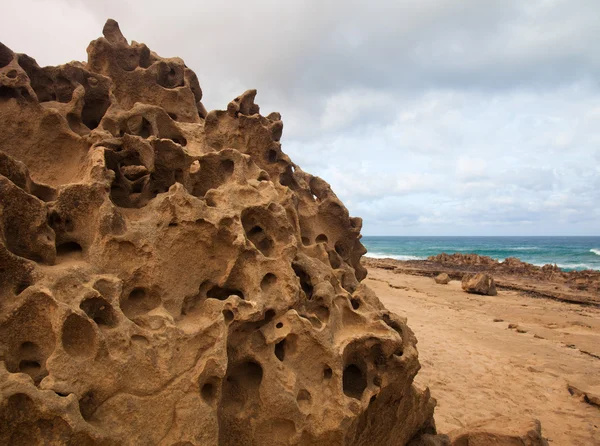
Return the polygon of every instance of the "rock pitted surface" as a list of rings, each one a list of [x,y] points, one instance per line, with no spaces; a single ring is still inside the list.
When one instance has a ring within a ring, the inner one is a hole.
[[[412,382],[419,368],[415,337],[403,319],[387,311],[371,290],[361,283],[367,274],[359,261],[365,250],[360,241],[361,219],[352,217],[324,180],[301,171],[281,150],[282,120],[278,113],[261,116],[252,89],[230,102],[226,111],[205,111],[198,77],[178,58],[161,58],[142,43],[128,43],[113,20],[108,20],[102,37],[88,45],[88,62],[41,68],[32,58],[0,45],[0,444],[142,444],[181,445],[297,444],[400,445],[435,432],[432,418],[434,403],[427,391],[417,391]]]

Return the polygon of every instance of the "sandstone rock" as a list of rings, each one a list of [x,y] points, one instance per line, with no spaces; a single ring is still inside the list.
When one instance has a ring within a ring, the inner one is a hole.
[[[485,295],[490,295],[492,296],[497,295],[494,279],[490,276],[486,274],[482,273],[477,273],[479,274],[471,275],[467,274],[463,276],[462,283],[462,289],[469,293]]]
[[[450,437],[452,446],[516,446],[520,445],[527,446],[548,446],[547,441],[542,437],[540,421],[533,419],[526,420],[518,419],[512,419],[508,417],[498,417],[498,418],[481,422],[462,429],[450,432],[448,435]]]
[[[579,384],[573,385],[575,384],[567,384],[567,388],[570,394],[578,398],[582,401],[594,406],[600,408],[600,388],[592,389],[586,388],[589,386]]]
[[[412,385],[419,366],[415,338],[404,319],[388,312],[363,281],[367,272],[359,262],[365,250],[360,242],[361,218],[352,218],[325,181],[302,171],[280,148],[283,125],[279,114],[261,115],[252,89],[232,101],[225,111],[205,112],[197,76],[178,58],[162,58],[142,44],[126,41],[115,21],[107,21],[103,36],[88,46],[88,62],[40,68],[32,57],[15,53],[0,43],[0,386],[0,444],[148,444],[183,445],[296,444],[401,445],[435,433],[432,397]]]
[[[436,283],[441,284],[448,284],[450,281],[451,280],[447,273],[441,273],[434,278]]]

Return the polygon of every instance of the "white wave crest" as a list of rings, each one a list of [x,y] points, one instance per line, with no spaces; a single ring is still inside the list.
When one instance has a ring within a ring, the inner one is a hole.
[[[595,254],[600,256],[600,249],[590,249],[590,253],[591,252]]]
[[[569,264],[559,263],[555,265],[562,269],[577,270],[600,270],[600,265],[593,265],[581,263]],[[546,264],[538,263],[534,263],[534,265],[539,266],[543,266]]]
[[[389,254],[377,252],[369,252],[364,256],[366,257],[378,259],[383,259],[388,258],[392,259],[405,261],[410,260],[424,260],[426,257],[421,257],[409,255],[401,255]]]

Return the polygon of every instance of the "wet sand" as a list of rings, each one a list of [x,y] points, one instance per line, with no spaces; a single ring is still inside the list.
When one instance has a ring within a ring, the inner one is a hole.
[[[479,421],[503,415],[519,418],[536,418],[541,421],[543,433],[551,445],[600,445],[600,407],[592,403],[600,393],[600,308],[529,296],[525,293],[500,289],[497,296],[480,296],[463,292],[459,281],[453,280],[447,285],[438,285],[432,278],[405,274],[369,266],[368,285],[373,288],[387,308],[408,319],[409,325],[417,336],[421,369],[416,380],[417,385],[430,387],[432,394],[438,401],[435,418],[439,432],[445,433]],[[509,324],[516,324],[517,328],[508,328]]]

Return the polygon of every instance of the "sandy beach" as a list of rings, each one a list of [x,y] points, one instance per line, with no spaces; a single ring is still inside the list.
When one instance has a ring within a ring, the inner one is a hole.
[[[408,323],[417,336],[419,356],[422,368],[416,379],[417,385],[429,387],[437,402],[435,418],[439,433],[448,432],[482,420],[507,415],[519,419],[535,417],[541,421],[543,433],[551,445],[600,445],[600,408],[591,401],[600,393],[600,310],[597,306],[563,302],[548,298],[533,297],[522,291],[499,289],[497,296],[482,296],[464,293],[460,281],[454,280],[447,285],[439,285],[430,277],[418,276],[368,265],[369,273],[366,283],[373,288],[387,308],[408,319]]]

